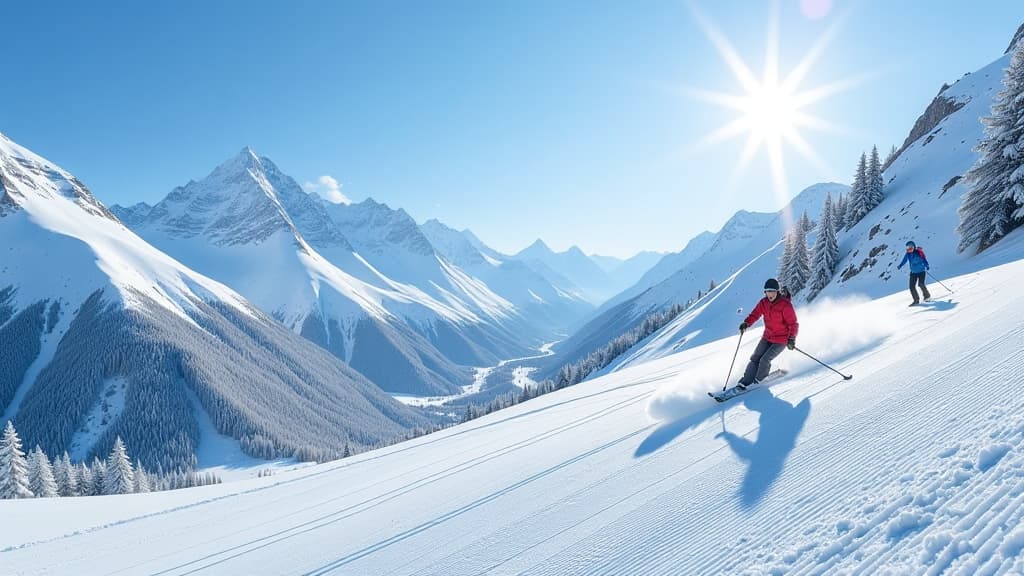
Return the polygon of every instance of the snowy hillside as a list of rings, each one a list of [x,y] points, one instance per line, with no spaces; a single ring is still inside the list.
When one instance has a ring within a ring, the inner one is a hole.
[[[906,269],[897,272],[896,267],[903,255],[905,242],[912,239],[926,251],[933,275],[941,278],[975,269],[972,252],[957,254],[956,247],[959,239],[955,231],[958,221],[957,210],[967,189],[958,181],[979,157],[973,150],[984,134],[979,118],[990,115],[994,96],[1002,89],[1002,79],[1010,57],[1009,53],[985,67],[963,77],[943,92],[942,96],[964,105],[943,120],[929,133],[910,145],[884,173],[885,200],[846,235],[840,235],[840,250],[845,256],[837,266],[841,277],[824,291],[825,296],[872,292],[876,284],[883,283],[888,291],[906,290],[907,280]]]
[[[722,385],[736,339],[729,337],[565,389],[438,433],[348,459],[266,478],[175,492],[123,496],[0,502],[0,538],[0,566],[15,574],[143,573],[148,574],[554,574],[1011,574],[1024,572],[1024,454],[1024,399],[1017,390],[1024,365],[1024,328],[1021,324],[1024,230],[1019,230],[973,261],[974,272],[945,279],[954,290],[927,307],[907,308],[901,292],[872,301],[822,303],[803,317],[802,347],[855,377],[849,382],[792,351],[782,354],[791,376],[725,405],[714,404],[704,392]]]
[[[29,447],[38,444],[51,456],[67,449],[79,458],[108,453],[116,435],[120,435],[151,470],[160,465],[169,470],[192,465],[202,437],[198,421],[212,421],[216,431],[262,456],[294,455],[298,449],[325,456],[337,454],[347,442],[364,447],[405,435],[410,428],[428,423],[423,416],[396,403],[365,378],[306,341],[285,330],[229,288],[184,266],[131,233],[74,176],[0,135],[0,327],[0,410],[4,421],[12,419]]]

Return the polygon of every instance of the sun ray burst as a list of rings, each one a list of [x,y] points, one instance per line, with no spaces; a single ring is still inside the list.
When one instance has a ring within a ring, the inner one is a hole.
[[[781,205],[788,204],[785,148],[791,148],[828,178],[834,173],[801,133],[802,129],[820,132],[845,133],[846,128],[817,117],[806,111],[806,107],[862,83],[869,75],[852,76],[818,86],[806,87],[802,85],[837,32],[842,18],[837,18],[815,42],[793,69],[783,76],[779,69],[779,33],[780,5],[775,0],[771,5],[767,24],[764,68],[759,78],[740,55],[726,35],[692,2],[690,7],[695,19],[742,89],[740,95],[700,89],[687,89],[691,97],[738,112],[739,117],[714,130],[699,141],[703,147],[747,134],[731,181],[737,182],[743,176],[753,160],[763,148],[767,157],[774,196]]]

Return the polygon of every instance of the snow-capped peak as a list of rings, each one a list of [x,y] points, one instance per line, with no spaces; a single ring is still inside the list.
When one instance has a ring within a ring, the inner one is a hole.
[[[62,197],[72,200],[89,213],[112,220],[116,220],[112,213],[92,195],[88,188],[75,177],[44,158],[17,144],[0,132],[0,217],[7,211],[23,204],[29,194],[44,198],[53,198]]]
[[[532,258],[543,259],[554,255],[554,252],[542,239],[538,238],[530,245],[515,255],[517,258]]]
[[[322,206],[307,195],[295,181],[281,172],[275,164],[246,146],[236,155],[219,165],[205,178],[176,188],[162,201],[143,215],[137,205],[131,208],[113,207],[114,212],[133,227],[152,228],[170,237],[184,239],[203,235],[216,245],[234,245],[260,243],[282,230],[292,234],[297,245],[335,246],[350,247],[343,234],[333,226]]]
[[[487,257],[477,248],[465,234],[457,231],[434,219],[429,219],[419,227],[431,244],[448,260],[458,266],[469,269],[484,264],[495,266],[500,265],[498,261]]]
[[[414,220],[403,209],[392,209],[386,204],[377,202],[370,197],[362,202],[353,204],[324,204],[330,217],[341,229],[360,253],[371,254],[388,253],[399,247],[414,255],[434,257],[435,251]]]

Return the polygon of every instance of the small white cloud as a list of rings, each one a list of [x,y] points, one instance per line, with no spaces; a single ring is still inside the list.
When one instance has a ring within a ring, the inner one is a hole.
[[[351,204],[350,199],[341,192],[342,185],[333,177],[329,175],[323,175],[314,182],[307,181],[303,185],[303,189],[309,193],[316,193],[328,201],[337,204]]]

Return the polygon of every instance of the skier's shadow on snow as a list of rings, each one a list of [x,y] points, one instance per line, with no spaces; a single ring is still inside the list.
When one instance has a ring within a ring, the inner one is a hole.
[[[957,303],[949,299],[945,300],[934,300],[922,303],[918,306],[927,310],[934,311],[946,311],[951,310],[956,307]]]
[[[637,448],[634,454],[635,458],[643,457],[654,452],[667,444],[691,428],[695,427],[723,409],[715,404],[690,415],[662,425],[649,435]]]
[[[760,501],[781,473],[786,459],[796,445],[796,440],[809,415],[810,402],[807,397],[795,406],[771,394],[769,390],[759,390],[745,396],[744,403],[747,408],[760,413],[756,442],[724,430],[716,436],[724,439],[740,459],[748,462],[749,466],[740,489],[741,501],[744,508],[752,508]]]

